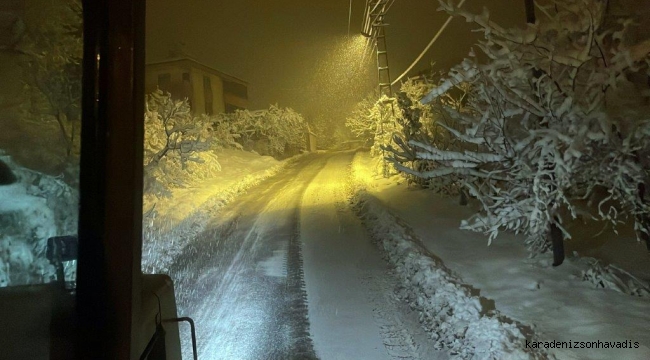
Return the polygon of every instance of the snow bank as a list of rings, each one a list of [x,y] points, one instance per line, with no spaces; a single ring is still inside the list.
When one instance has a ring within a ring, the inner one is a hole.
[[[548,358],[549,355],[537,350],[525,349],[526,333],[533,332],[517,322],[503,317],[495,310],[484,307],[479,296],[473,295],[471,287],[465,284],[422,246],[409,227],[383,207],[376,198],[366,191],[367,181],[373,175],[362,170],[368,168],[367,164],[359,166],[359,157],[355,157],[352,165],[350,191],[354,211],[360,216],[371,235],[395,269],[403,284],[398,296],[409,303],[410,307],[419,312],[421,324],[440,348],[445,348],[462,359],[523,359]]]
[[[650,258],[644,244],[638,242],[632,229],[617,234],[610,230],[603,232],[602,226],[582,222],[569,225],[577,236],[566,242],[568,257],[562,266],[552,267],[552,254],[542,254],[530,259],[521,236],[504,232],[491,246],[485,246],[485,238],[483,234],[458,229],[459,223],[481,207],[470,199],[469,206],[458,206],[457,199],[439,196],[426,189],[409,188],[406,181],[396,176],[388,179],[372,176],[371,157],[367,154],[359,154],[355,169],[364,182],[366,191],[397,218],[408,223],[410,233],[431,253],[443,259],[446,267],[495,305],[500,313],[534,329],[534,337],[545,341],[580,342],[593,345],[597,341],[633,342],[633,348],[580,347],[546,348],[548,352],[559,359],[650,359],[650,336],[646,330],[650,319],[650,302],[643,294],[650,278]],[[592,266],[595,257],[601,263]]]
[[[280,162],[268,156],[261,156],[248,152],[237,150],[225,150],[219,153],[219,160],[223,168],[222,172],[215,177],[189,183],[186,189],[173,189],[171,198],[157,198],[150,196],[145,196],[144,209],[142,269],[144,273],[167,273],[176,256],[182,252],[183,248],[203,231],[216,212],[252,187],[283,170],[287,166],[298,160],[301,155]]]

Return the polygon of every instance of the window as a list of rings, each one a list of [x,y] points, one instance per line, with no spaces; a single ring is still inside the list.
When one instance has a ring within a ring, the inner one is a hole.
[[[158,74],[158,88],[164,92],[171,92],[171,74],[168,73]]]
[[[204,87],[205,109],[205,113],[209,115],[213,114],[214,113],[213,108],[213,102],[214,98],[211,83],[211,79],[208,75],[204,75],[203,81]]]
[[[10,0],[0,5],[0,47],[4,48],[0,61],[0,118],[3,128],[0,139],[0,287],[47,283],[62,278],[71,284],[75,281],[76,261],[75,250],[69,248],[76,243],[78,216],[78,190],[81,123],[82,31],[82,17],[79,4],[70,1],[54,0],[42,7],[34,6],[30,17],[24,17],[25,0]],[[53,245],[58,243],[61,257],[53,256],[56,252]],[[38,22],[38,17],[52,20],[45,23]],[[71,252],[65,250],[66,245]]]
[[[231,81],[224,81],[224,93],[226,93],[234,95],[241,98],[246,99],[248,98],[247,90],[247,86],[244,84],[239,83]]]
[[[193,109],[193,89],[191,83],[190,77],[190,73],[184,72],[182,76],[181,98],[187,99],[191,109]]]

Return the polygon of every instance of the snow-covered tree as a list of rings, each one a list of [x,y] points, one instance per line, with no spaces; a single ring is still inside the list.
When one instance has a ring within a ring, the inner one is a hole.
[[[157,163],[170,153],[176,153],[180,159],[183,169],[189,161],[202,162],[199,158],[194,157],[195,153],[210,150],[210,123],[206,117],[195,118],[191,115],[188,100],[173,100],[170,95],[158,90],[148,96],[147,111],[145,115],[146,133],[146,153],[149,153],[147,164]]]
[[[420,102],[427,104],[462,86],[470,86],[462,110],[444,105],[444,111],[456,121],[453,126],[437,123],[463,144],[463,151],[448,151],[433,141],[410,140],[406,146],[417,159],[434,161],[436,166],[428,171],[418,171],[399,163],[401,153],[394,157],[400,170],[428,179],[455,176],[482,205],[482,211],[463,223],[463,228],[486,233],[491,241],[505,228],[526,234],[528,244],[535,253],[550,248],[547,234],[560,239],[557,250],[561,252],[561,237],[571,237],[562,226],[561,208],[565,208],[575,217],[574,199],[592,195],[597,188],[605,188],[608,195],[600,200],[595,216],[616,223],[626,216],[632,217],[640,237],[647,236],[649,207],[645,189],[648,185],[648,166],[644,163],[650,154],[650,126],[645,99],[631,94],[640,94],[639,87],[647,92],[647,84],[630,82],[634,74],[647,75],[650,43],[629,44],[626,35],[632,23],[626,19],[610,19],[606,12],[606,3],[598,0],[551,1],[551,6],[539,6],[541,15],[537,22],[523,29],[504,29],[490,20],[489,13],[473,14],[456,7],[453,2],[440,1],[442,9],[479,26],[486,38],[477,45],[488,61],[480,61],[474,53],[450,71],[446,79],[428,93]],[[562,258],[556,257],[555,265],[561,264]]]
[[[397,120],[401,126],[401,130],[393,135],[393,143],[386,146],[391,154],[391,161],[399,164],[398,170],[404,167],[420,172],[428,171],[434,169],[436,165],[434,161],[427,159],[420,159],[416,157],[410,142],[435,143],[438,148],[448,151],[454,151],[461,150],[462,144],[442,128],[438,124],[454,127],[455,121],[453,117],[448,116],[443,107],[447,106],[460,111],[467,92],[466,86],[460,86],[458,92],[448,93],[429,104],[422,104],[419,100],[427,94],[433,87],[433,78],[439,78],[439,74],[432,74],[428,76],[422,75],[417,78],[410,78],[402,84],[398,96],[398,102],[400,114]],[[449,176],[433,181],[407,173],[403,173],[409,180],[444,195],[456,195],[460,188],[458,179],[454,176]]]
[[[29,27],[18,46],[18,51],[25,55],[24,67],[26,83],[31,96],[32,112],[33,117],[49,114],[57,122],[64,144],[66,155],[69,157],[79,150],[80,145],[81,103],[81,81],[82,73],[81,62],[83,49],[82,32],[82,13],[80,0],[64,0],[52,3],[49,7],[50,12],[43,22],[37,27]]]
[[[212,128],[213,119],[204,115],[197,117],[192,116],[187,99],[181,100],[173,100],[170,94],[158,90],[148,96],[145,117],[145,133],[144,154],[145,176],[145,192],[152,192],[158,195],[167,194],[166,189],[169,184],[183,185],[183,179],[190,173],[196,173],[202,177],[206,177],[221,169],[215,155],[210,152],[214,144]]]

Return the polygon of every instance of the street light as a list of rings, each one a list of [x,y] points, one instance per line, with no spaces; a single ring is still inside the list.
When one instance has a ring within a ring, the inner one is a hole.
[[[377,25],[384,26],[383,19],[388,10],[393,4],[395,0],[366,0],[366,5],[364,13],[364,21],[363,19],[361,34],[369,38],[374,38],[377,34]]]

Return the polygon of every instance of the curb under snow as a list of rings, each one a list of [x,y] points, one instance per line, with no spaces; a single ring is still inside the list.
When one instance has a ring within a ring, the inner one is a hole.
[[[526,349],[526,337],[522,331],[532,332],[516,322],[499,315],[497,311],[487,311],[483,307],[479,296],[472,295],[470,287],[465,284],[440,262],[434,259],[415,237],[407,226],[382,206],[376,198],[364,190],[360,184],[355,183],[351,192],[352,207],[390,263],[394,266],[398,277],[401,281],[400,298],[408,302],[410,307],[418,312],[420,322],[439,348],[445,348],[452,354],[464,359],[528,359],[553,358],[552,355],[533,349]]]

